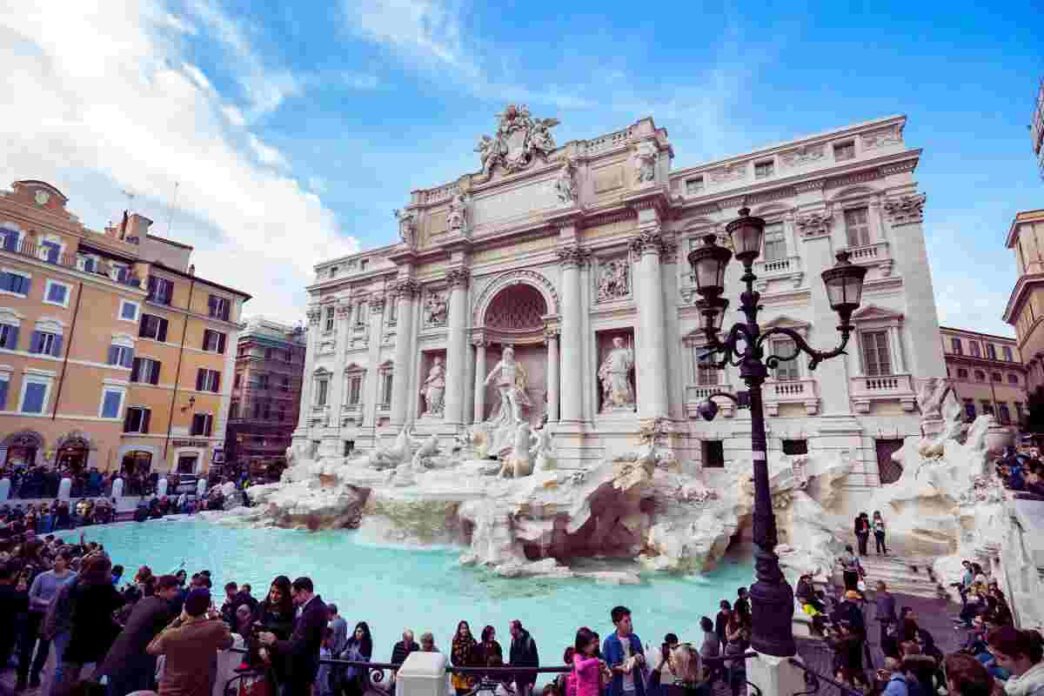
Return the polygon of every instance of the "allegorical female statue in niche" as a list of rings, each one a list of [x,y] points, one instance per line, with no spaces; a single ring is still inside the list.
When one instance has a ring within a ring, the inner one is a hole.
[[[441,357],[435,357],[432,365],[424,382],[422,392],[425,402],[425,415],[442,415],[445,387],[445,370],[443,366]]]
[[[603,395],[602,406],[602,411],[623,410],[633,410],[635,404],[634,391],[631,385],[630,374],[634,367],[634,359],[632,350],[625,346],[623,338],[618,336],[613,338],[613,347],[607,355],[598,370],[598,376],[601,382]]]

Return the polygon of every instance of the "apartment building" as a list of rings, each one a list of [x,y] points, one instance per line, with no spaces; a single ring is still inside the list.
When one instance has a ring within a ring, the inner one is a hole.
[[[1020,425],[1027,414],[1026,368],[1022,363],[1015,339],[967,330],[940,326],[940,333],[949,380],[956,396],[963,406],[968,422],[983,414],[993,415],[1001,425]]]
[[[233,352],[246,293],[195,276],[190,261],[192,247],[148,233],[151,221],[142,215],[125,212],[119,224],[99,232],[86,228],[68,208],[66,195],[44,181],[24,180],[0,195],[0,464],[8,466],[43,465],[74,471],[91,466],[101,470],[202,472],[223,458],[224,430],[230,398]]]
[[[286,454],[297,419],[305,357],[305,332],[302,326],[294,327],[262,319],[249,321],[238,339],[229,421],[226,433],[225,455],[228,461],[236,470],[245,469],[256,477],[274,476],[286,466]]]

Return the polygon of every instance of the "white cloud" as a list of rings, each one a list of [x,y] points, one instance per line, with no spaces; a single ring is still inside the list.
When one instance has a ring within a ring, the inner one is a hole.
[[[226,104],[221,107],[221,112],[233,126],[241,127],[245,125],[246,120],[241,110],[233,104]]]
[[[289,169],[289,163],[278,149],[265,143],[253,133],[247,134],[247,141],[249,146],[259,161],[263,164],[280,169]]]
[[[278,108],[286,98],[300,93],[302,88],[301,82],[293,73],[281,68],[267,66],[251,45],[245,27],[226,13],[217,0],[189,0],[188,7],[192,16],[199,21],[228,53],[235,66],[234,72],[248,103],[248,115],[252,118],[271,112]]]
[[[344,9],[350,27],[371,41],[383,45],[415,65],[437,70],[450,67],[463,72],[465,77],[476,77],[479,73],[478,67],[464,47],[460,8],[444,0],[345,0]]]
[[[134,190],[136,208],[153,219],[165,222],[174,182],[180,183],[173,236],[196,246],[195,261],[198,274],[254,294],[247,310],[293,320],[300,316],[313,264],[322,258],[355,250],[355,240],[338,235],[333,213],[284,171],[256,161],[258,150],[244,147],[229,123],[227,106],[198,70],[194,73],[168,43],[157,36],[155,18],[162,13],[144,9],[137,0],[112,0],[92,8],[85,3],[46,2],[0,7],[0,68],[5,76],[5,89],[0,94],[0,109],[6,123],[0,134],[0,148],[5,154],[0,169],[0,185],[23,177],[49,180],[70,196],[70,209],[97,230],[127,203],[120,190]]]

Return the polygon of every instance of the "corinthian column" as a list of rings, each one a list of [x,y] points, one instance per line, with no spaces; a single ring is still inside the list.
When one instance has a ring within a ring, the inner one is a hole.
[[[444,419],[448,424],[459,425],[463,424],[463,412],[466,372],[465,367],[467,348],[466,339],[467,317],[467,292],[469,276],[467,269],[459,268],[448,271],[446,275],[449,288],[447,352],[446,367],[446,387],[444,413]]]
[[[557,251],[562,268],[561,277],[561,348],[560,363],[564,368],[560,370],[560,396],[561,420],[577,422],[582,420],[583,375],[581,370],[583,349],[581,284],[580,279],[580,268],[586,257],[586,252],[578,247],[567,247]]]
[[[638,330],[635,337],[637,352],[635,363],[636,367],[638,414],[642,420],[668,416],[665,324],[660,255],[664,249],[664,242],[657,226],[640,231],[631,243],[631,251],[637,258],[635,271],[638,317]]]
[[[548,329],[545,334],[547,345],[547,409],[546,413],[548,422],[557,422],[559,418],[559,355],[557,330]]]
[[[413,311],[419,291],[419,286],[410,278],[396,284],[394,291],[397,297],[396,336],[393,373],[391,415],[391,424],[396,427],[400,427],[405,423],[409,405],[412,401],[408,389],[412,357],[415,353],[413,331]]]

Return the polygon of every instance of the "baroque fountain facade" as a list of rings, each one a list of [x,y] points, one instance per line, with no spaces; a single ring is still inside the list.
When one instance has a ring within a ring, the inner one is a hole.
[[[935,400],[945,372],[921,226],[924,200],[911,176],[921,152],[903,144],[903,117],[879,119],[695,167],[672,171],[673,150],[665,131],[647,118],[612,134],[556,146],[551,130],[558,121],[533,117],[525,106],[509,106],[477,147],[480,169],[441,187],[413,191],[408,204],[396,212],[400,240],[388,246],[318,264],[311,294],[305,380],[300,417],[283,482],[256,490],[258,506],[246,514],[260,522],[303,527],[367,527],[389,540],[463,544],[464,560],[487,565],[504,574],[572,574],[571,560],[588,557],[627,558],[654,570],[700,570],[712,564],[750,527],[749,417],[728,407],[715,423],[700,422],[695,407],[712,392],[742,389],[733,369],[707,370],[701,360],[701,331],[686,254],[706,234],[718,235],[743,203],[768,222],[764,252],[755,267],[768,325],[793,327],[814,344],[833,345],[836,321],[818,277],[842,248],[869,270],[850,354],[811,372],[799,362],[781,363],[765,386],[772,484],[781,530],[780,556],[790,570],[827,571],[849,517],[906,473],[891,455],[926,433],[925,400]],[[738,269],[732,268],[726,286],[738,285]]]

